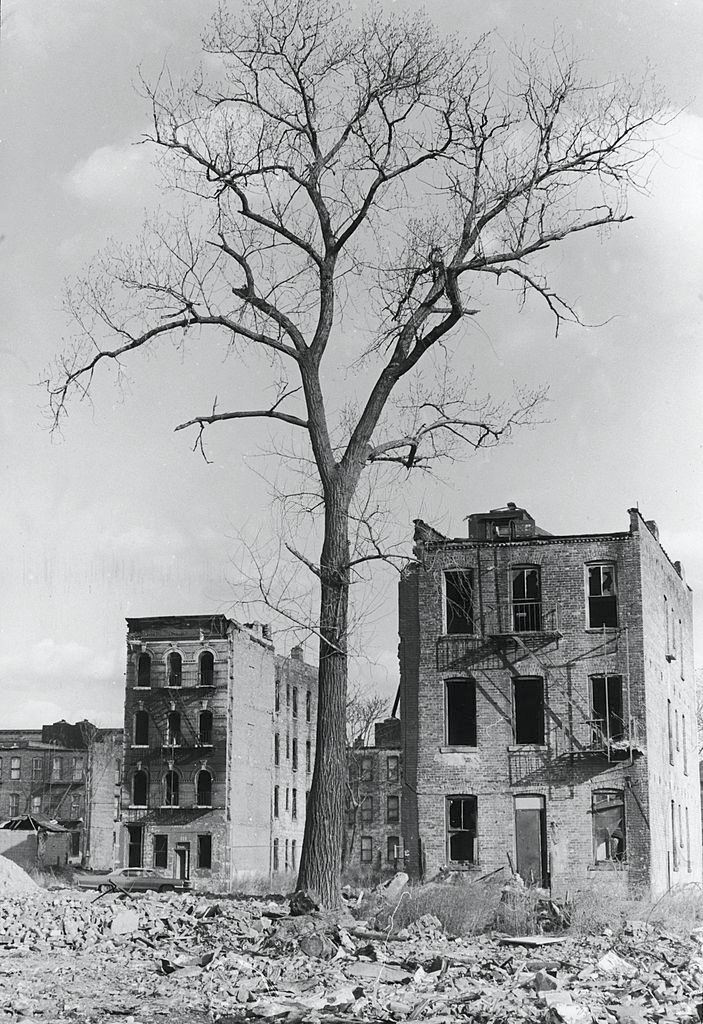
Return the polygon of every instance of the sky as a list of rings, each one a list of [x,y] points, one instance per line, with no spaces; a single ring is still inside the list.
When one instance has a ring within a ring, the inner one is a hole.
[[[244,422],[212,434],[207,465],[174,426],[208,407],[232,374],[248,387],[246,364],[232,368],[217,351],[200,349],[185,356],[170,349],[134,362],[122,389],[108,373],[97,378],[91,403],[74,404],[59,436],[50,433],[41,381],[71,327],[63,308],[63,289],[109,237],[127,241],[138,233],[145,212],[166,202],[147,146],[137,144],[148,125],[148,110],[136,87],[138,67],[155,74],[165,61],[178,72],[197,63],[200,33],[213,4],[180,0],[7,0],[2,7],[0,111],[0,262],[0,532],[0,680],[3,696],[0,726],[10,728],[86,717],[103,726],[121,724],[127,615],[233,612],[238,598],[235,568],[243,542],[267,544],[275,463],[265,453],[276,439],[268,427]],[[574,43],[592,77],[608,81],[620,73],[637,77],[650,64],[678,117],[659,133],[649,193],[630,198],[634,220],[607,234],[563,242],[553,267],[560,286],[596,328],[566,327],[555,340],[552,322],[539,305],[485,312],[472,335],[477,386],[502,392],[514,382],[550,386],[550,400],[538,425],[515,434],[510,443],[458,463],[443,480],[411,482],[403,496],[399,527],[411,540],[412,520],[420,514],[450,536],[465,534],[464,516],[515,500],[552,534],[626,530],[631,505],[658,522],[665,550],[682,563],[693,592],[703,593],[702,475],[703,151],[703,86],[700,68],[703,8],[698,0],[435,0],[429,9],[440,28],[476,35],[493,30],[499,56],[529,38],[548,45],[557,28]],[[394,577],[380,571],[351,675],[391,698],[398,683]],[[703,658],[703,612],[698,595],[697,662]],[[386,7],[415,11],[415,0],[383,0]],[[276,643],[284,654],[294,639],[283,632]]]

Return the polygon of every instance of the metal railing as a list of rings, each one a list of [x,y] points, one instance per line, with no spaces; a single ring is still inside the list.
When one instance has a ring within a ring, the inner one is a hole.
[[[132,669],[128,672],[128,686],[154,689],[165,688],[180,689],[201,687],[209,689],[225,679],[225,675],[221,676],[217,673],[202,671],[196,666],[182,668],[180,672],[169,672],[164,665],[152,665],[149,677],[149,686],[146,687],[144,677],[140,685],[136,670]]]

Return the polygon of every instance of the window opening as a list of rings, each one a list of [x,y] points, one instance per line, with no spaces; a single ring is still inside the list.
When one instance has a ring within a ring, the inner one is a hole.
[[[72,782],[81,781],[83,777],[84,762],[84,758],[76,756],[77,757],[73,757],[72,766]]]
[[[273,793],[273,813],[275,818],[279,818],[279,786],[275,785]]]
[[[588,590],[589,628],[614,628],[618,626],[615,566],[611,564],[588,565]]]
[[[306,743],[306,773],[311,773],[311,741],[307,740]]]
[[[42,800],[40,795],[32,797],[31,805],[32,813],[37,814],[41,813],[41,808]]]
[[[15,794],[10,794],[9,803],[10,810],[9,812],[11,817],[18,816],[20,811],[20,794],[13,793]]]
[[[146,710],[138,710],[134,716],[134,737],[133,741],[135,746],[148,746],[149,742],[149,717]]]
[[[169,652],[167,660],[168,687],[180,687],[182,683],[182,658],[179,652]]]
[[[400,840],[398,836],[394,835],[389,835],[387,838],[387,847],[386,858],[388,863],[391,864],[397,863],[400,855]]]
[[[280,712],[280,679],[277,674],[275,681],[275,712]]]
[[[534,744],[541,745],[545,743],[544,715],[544,688],[543,679],[539,677],[519,677],[513,679],[514,705],[514,735],[516,744]]]
[[[42,759],[37,757],[32,759],[32,780],[37,781],[41,780],[42,776]]]
[[[399,782],[399,757],[395,755],[387,756],[387,781],[392,782]]]
[[[147,807],[148,783],[147,773],[143,770],[139,770],[134,773],[132,791],[132,802],[133,806],[142,807]]]
[[[515,797],[516,864],[518,873],[527,885],[538,885],[543,887],[547,885],[546,803],[544,795],[521,795]]]
[[[683,757],[683,767],[684,775],[688,776],[688,753],[687,746],[686,723],[685,714],[682,713],[681,718],[681,741]]]
[[[203,807],[212,805],[212,777],[209,771],[203,769],[198,773],[196,781],[196,801],[198,806]]]
[[[671,824],[672,846],[672,861],[674,870],[678,870],[679,864],[679,857],[676,830],[676,818],[675,803],[673,799],[671,802]]]
[[[620,790],[601,790],[592,792],[592,827],[595,863],[622,862],[625,858],[626,848],[624,806],[624,792]]]
[[[212,713],[208,710],[200,711],[199,720],[199,742],[203,745],[212,745],[213,717]]]
[[[298,715],[298,691],[297,687],[293,687],[292,696],[292,717],[297,719]]]
[[[447,830],[448,858],[450,862],[463,864],[476,863],[477,829],[477,798],[473,796],[463,796],[447,798],[448,818]]]
[[[444,572],[445,588],[445,600],[446,634],[474,634],[473,595],[473,573],[469,570],[449,570]]]
[[[361,863],[371,863],[373,854],[372,837],[368,836],[360,836],[360,857]]]
[[[167,772],[164,781],[164,805],[171,807],[179,807],[179,778],[176,772],[172,770]]]
[[[291,865],[293,870],[295,870],[297,865],[297,842],[294,838],[291,842]]]
[[[135,825],[127,825],[128,841],[128,862],[127,866],[131,868],[133,867],[142,868],[143,831],[143,826]]]
[[[63,763],[61,757],[54,757],[52,761],[52,780],[61,780],[63,775]]]
[[[298,766],[298,746],[297,739],[294,737],[292,740],[292,770],[297,772]]]
[[[273,870],[278,872],[279,868],[279,839],[276,837],[273,841]]]
[[[211,869],[212,863],[212,838],[211,834],[199,834],[197,842],[197,867],[201,869]]]
[[[10,780],[20,780],[21,776],[21,757],[12,757],[10,764]]]
[[[311,692],[308,690],[306,693],[306,721],[309,723],[311,720]]]
[[[364,756],[361,760],[361,764],[360,777],[361,781],[368,782],[373,781],[373,758],[369,756]]]
[[[293,820],[297,820],[297,790],[293,787],[292,792],[291,815]]]
[[[673,728],[671,699],[667,699],[667,714],[668,736],[669,758],[670,764],[674,765]]]
[[[199,674],[201,686],[212,686],[214,683],[214,654],[208,650],[201,653],[199,661]]]
[[[387,823],[398,823],[400,820],[400,798],[395,795],[389,795],[387,798],[387,816],[386,814]]]
[[[369,795],[362,798],[360,804],[361,820],[362,824],[371,824],[373,821],[373,797]]]
[[[168,836],[165,834],[154,834],[153,861],[153,867],[164,869],[168,867]]]
[[[280,738],[278,733],[274,733],[274,765],[278,766],[280,763]]]
[[[446,681],[446,698],[447,720],[446,729],[447,741],[450,746],[477,746],[476,697],[475,681],[471,679],[458,679]]]
[[[168,713],[167,722],[167,745],[172,746],[181,746],[181,721],[180,712],[172,711]]]
[[[513,629],[517,632],[532,632],[542,630],[541,582],[539,568],[516,568],[512,572],[512,599]]]
[[[592,711],[594,737],[594,745],[601,746],[604,741],[608,743],[621,740],[625,737],[625,724],[623,714],[623,694],[622,677],[618,675],[601,675],[591,677]]]
[[[147,688],[151,686],[151,656],[147,653],[141,653],[138,658],[137,669],[137,686]]]

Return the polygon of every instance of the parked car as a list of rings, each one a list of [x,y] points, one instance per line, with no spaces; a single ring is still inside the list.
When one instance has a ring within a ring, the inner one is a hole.
[[[82,875],[76,874],[74,878],[79,887],[95,889],[101,892],[106,892],[111,890],[138,891],[154,890],[161,892],[190,890],[190,880],[171,877],[151,868],[121,868],[105,874],[88,874]]]

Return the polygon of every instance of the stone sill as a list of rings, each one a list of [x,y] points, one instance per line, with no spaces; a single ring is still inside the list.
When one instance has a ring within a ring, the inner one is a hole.
[[[629,866],[626,861],[619,861],[617,862],[600,862],[588,865],[586,869],[589,872],[606,872],[614,874],[628,874]]]
[[[548,751],[548,746],[545,744],[516,744],[514,745],[509,745],[507,749],[509,753],[526,752],[542,753]]]
[[[597,634],[601,635],[604,633],[607,635],[614,635],[618,633],[621,627],[589,627],[585,628],[585,632],[589,634]]]
[[[438,748],[440,753],[457,753],[474,755],[478,755],[479,751],[477,746],[441,746]]]

